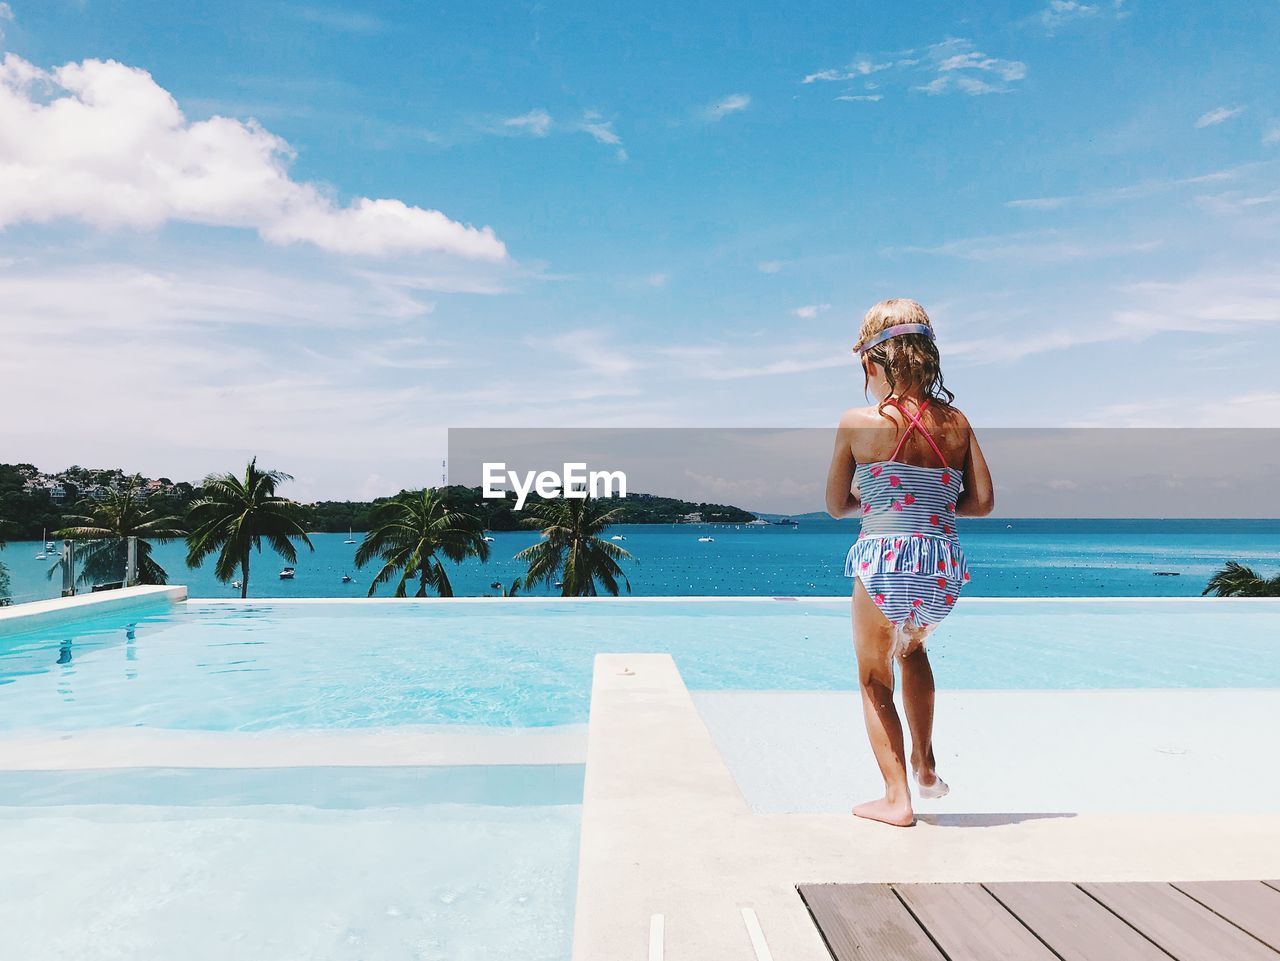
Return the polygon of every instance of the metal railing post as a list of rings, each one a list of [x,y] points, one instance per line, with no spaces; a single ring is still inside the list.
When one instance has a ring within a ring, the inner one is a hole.
[[[138,540],[136,536],[129,536],[127,540],[126,564],[124,582],[124,587],[130,587],[135,585],[138,579],[137,550],[137,542]]]
[[[63,541],[62,552],[63,580],[62,597],[74,596],[76,592],[75,583],[74,556],[74,542],[68,539]]]

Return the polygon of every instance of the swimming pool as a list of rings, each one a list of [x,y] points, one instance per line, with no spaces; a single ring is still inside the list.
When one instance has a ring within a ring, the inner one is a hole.
[[[582,778],[581,768],[492,766],[485,768],[290,768],[263,770],[0,771],[0,956],[17,961],[125,958],[181,958],[187,961],[314,958],[329,961],[486,961],[497,958],[563,961],[570,953]]]
[[[202,602],[158,606],[0,638],[0,729],[73,730],[136,726],[207,731],[324,730],[429,725],[510,729],[581,723],[587,719],[592,661],[595,652],[670,651],[690,689],[849,689],[854,679],[846,600],[816,599],[680,600],[639,599],[610,601],[304,602]],[[1280,687],[1280,602],[1212,600],[1002,600],[967,598],[931,641],[940,688],[1015,689]]]

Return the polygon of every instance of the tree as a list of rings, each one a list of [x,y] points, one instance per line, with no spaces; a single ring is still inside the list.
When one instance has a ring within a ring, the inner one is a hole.
[[[1202,592],[1202,596],[1212,594],[1221,597],[1280,597],[1280,575],[1268,579],[1257,573],[1251,568],[1234,561],[1226,563],[1223,569],[1212,576]]]
[[[140,478],[136,474],[117,489],[110,489],[101,501],[84,500],[78,506],[84,513],[65,517],[68,526],[54,532],[55,537],[85,542],[78,553],[81,570],[78,580],[82,585],[125,580],[128,538],[137,537],[137,583],[155,585],[167,584],[167,572],[152,558],[152,542],[162,543],[186,536],[179,518],[160,514],[136,495],[143,490]],[[49,570],[50,578],[60,564]]]
[[[277,486],[293,478],[284,472],[256,468],[256,456],[246,467],[242,478],[230,473],[209,475],[203,482],[200,495],[192,502],[188,516],[191,531],[187,536],[189,567],[196,567],[206,558],[216,553],[215,576],[224,584],[240,573],[241,598],[247,598],[250,580],[250,555],[253,550],[261,552],[263,539],[290,564],[296,564],[295,539],[302,541],[310,550],[314,548],[300,523],[301,509],[295,502],[277,495]]]
[[[437,491],[427,489],[415,494],[406,493],[379,506],[372,515],[372,528],[365,536],[355,555],[356,566],[361,567],[376,559],[383,563],[367,592],[371,597],[378,586],[396,580],[395,597],[407,597],[407,583],[414,578],[419,582],[415,597],[426,597],[430,587],[442,598],[454,595],[442,558],[458,563],[473,556],[487,562],[489,550],[481,521],[474,515],[451,508]]]
[[[599,536],[618,518],[618,509],[606,509],[598,499],[584,497],[555,499],[525,507],[530,516],[522,521],[524,526],[539,529],[543,535],[540,541],[518,553],[515,559],[527,561],[528,566],[524,581],[526,587],[538,583],[554,583],[559,573],[563,596],[597,596],[597,581],[611,596],[619,596],[619,578],[630,592],[630,585],[618,562],[632,557],[630,552]]]

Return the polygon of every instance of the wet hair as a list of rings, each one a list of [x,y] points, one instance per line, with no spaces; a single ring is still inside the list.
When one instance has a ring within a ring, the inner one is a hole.
[[[874,346],[864,354],[864,389],[870,386],[866,362],[873,362],[884,370],[891,396],[914,390],[932,403],[948,407],[953,404],[956,395],[944,385],[939,353],[933,339],[922,333],[897,335]],[[916,300],[895,298],[876,303],[865,315],[859,333],[858,345],[864,344],[876,334],[891,327],[904,324],[919,324],[933,326],[925,310]],[[879,405],[882,413],[888,398]]]

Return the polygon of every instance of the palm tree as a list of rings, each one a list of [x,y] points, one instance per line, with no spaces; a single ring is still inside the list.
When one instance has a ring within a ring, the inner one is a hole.
[[[553,583],[559,572],[563,596],[594,596],[598,595],[597,580],[611,596],[618,596],[620,578],[630,593],[630,585],[618,562],[632,557],[628,551],[599,536],[620,515],[617,509],[606,509],[595,498],[561,498],[527,506],[530,516],[522,521],[525,526],[541,529],[542,540],[518,553],[515,558],[529,562],[524,582],[527,587],[540,582]]]
[[[415,578],[419,581],[415,597],[426,597],[430,586],[441,597],[453,597],[453,590],[441,557],[457,563],[471,556],[487,562],[489,550],[480,519],[468,513],[451,509],[441,492],[426,489],[417,494],[404,494],[379,506],[372,515],[372,528],[365,536],[355,555],[355,564],[360,568],[376,558],[383,563],[370,586],[368,595],[372,596],[379,586],[396,579],[395,597],[406,597],[408,581]]]
[[[194,567],[216,552],[215,577],[224,584],[240,574],[241,598],[247,598],[250,580],[250,552],[256,549],[260,554],[263,538],[288,564],[296,564],[297,554],[292,541],[299,538],[310,550],[314,548],[301,524],[299,504],[276,494],[278,485],[293,478],[284,472],[256,468],[256,457],[248,463],[242,478],[230,473],[208,475],[203,482],[201,495],[190,505],[187,564]]]
[[[162,543],[186,536],[178,517],[162,515],[137,496],[142,489],[140,476],[135,475],[120,489],[109,489],[102,501],[84,500],[78,506],[86,513],[66,516],[67,526],[54,532],[54,537],[87,542],[76,553],[81,562],[80,584],[90,584],[124,580],[126,572],[128,538],[137,537],[137,584],[162,585],[167,583],[167,572],[152,558],[152,542]],[[62,566],[60,561],[49,570],[49,578]]]
[[[1268,579],[1257,573],[1251,568],[1234,561],[1229,561],[1224,568],[1212,576],[1202,592],[1202,596],[1212,594],[1221,597],[1280,597],[1280,575]]]

